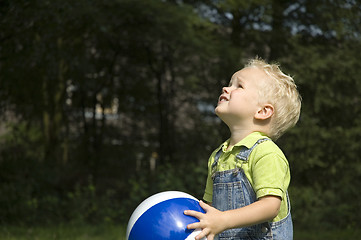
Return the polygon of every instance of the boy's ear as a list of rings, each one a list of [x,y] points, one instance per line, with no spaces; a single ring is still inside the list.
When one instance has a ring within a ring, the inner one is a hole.
[[[266,104],[262,106],[255,115],[255,118],[259,120],[265,120],[270,118],[274,113],[274,109],[273,105],[269,104]]]

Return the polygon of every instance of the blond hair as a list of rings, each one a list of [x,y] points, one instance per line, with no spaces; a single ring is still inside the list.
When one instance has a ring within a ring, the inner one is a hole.
[[[256,58],[250,60],[244,67],[255,67],[265,72],[269,77],[268,81],[263,81],[263,85],[260,90],[260,101],[264,103],[266,102],[272,104],[274,108],[274,113],[271,120],[270,132],[267,134],[273,139],[277,139],[287,130],[295,125],[299,119],[301,107],[301,97],[297,89],[297,87],[292,77],[287,75],[281,71],[278,64],[269,64],[260,58]]]

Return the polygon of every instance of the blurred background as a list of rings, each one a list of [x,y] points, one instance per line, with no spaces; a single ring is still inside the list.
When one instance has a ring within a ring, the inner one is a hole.
[[[206,0],[200,1],[178,0],[0,0],[0,225],[35,225],[64,223],[109,224],[125,225],[136,206],[149,195],[166,190],[180,190],[201,198],[205,187],[208,157],[219,144],[228,138],[228,129],[213,113],[222,86],[226,85],[234,72],[242,68],[248,59],[258,56],[268,61],[279,63],[283,71],[294,77],[303,98],[302,112],[299,124],[277,141],[289,159],[292,175],[290,193],[295,229],[356,229],[360,220],[361,154],[360,142],[361,124],[361,3],[357,0],[278,0],[268,1]]]

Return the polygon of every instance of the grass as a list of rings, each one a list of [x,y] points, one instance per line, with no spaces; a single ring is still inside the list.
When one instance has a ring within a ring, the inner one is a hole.
[[[295,231],[294,236],[294,240],[346,240],[350,239],[354,240],[361,239],[361,230],[359,229],[335,229],[331,230],[325,230],[319,231],[315,230],[307,231]]]
[[[82,225],[78,226],[67,224],[48,227],[24,227],[4,226],[0,226],[0,239],[3,240],[125,240],[125,226],[113,225],[99,225],[95,226],[87,225]],[[321,231],[313,230],[311,231],[295,230],[294,236],[294,240],[333,240],[356,239],[360,239],[361,230],[355,229],[335,229],[333,230],[325,230]]]
[[[59,226],[41,227],[42,226],[34,227],[24,227],[4,226],[0,226],[0,239],[3,240],[125,240],[125,226],[109,225],[102,225],[98,226],[84,225],[77,226],[71,225],[57,225]]]

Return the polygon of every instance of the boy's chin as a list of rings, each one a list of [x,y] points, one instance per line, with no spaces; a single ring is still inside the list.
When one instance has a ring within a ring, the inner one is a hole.
[[[215,109],[215,113],[223,122],[224,120],[225,117],[226,119],[227,114],[220,109],[218,108]]]
[[[222,115],[222,112],[219,106],[218,105],[215,109],[215,113],[218,117],[222,117],[219,115]]]
[[[219,117],[221,118],[222,114],[223,116],[226,115],[230,114],[228,110],[228,109],[221,105],[218,105],[215,109],[215,114]]]

